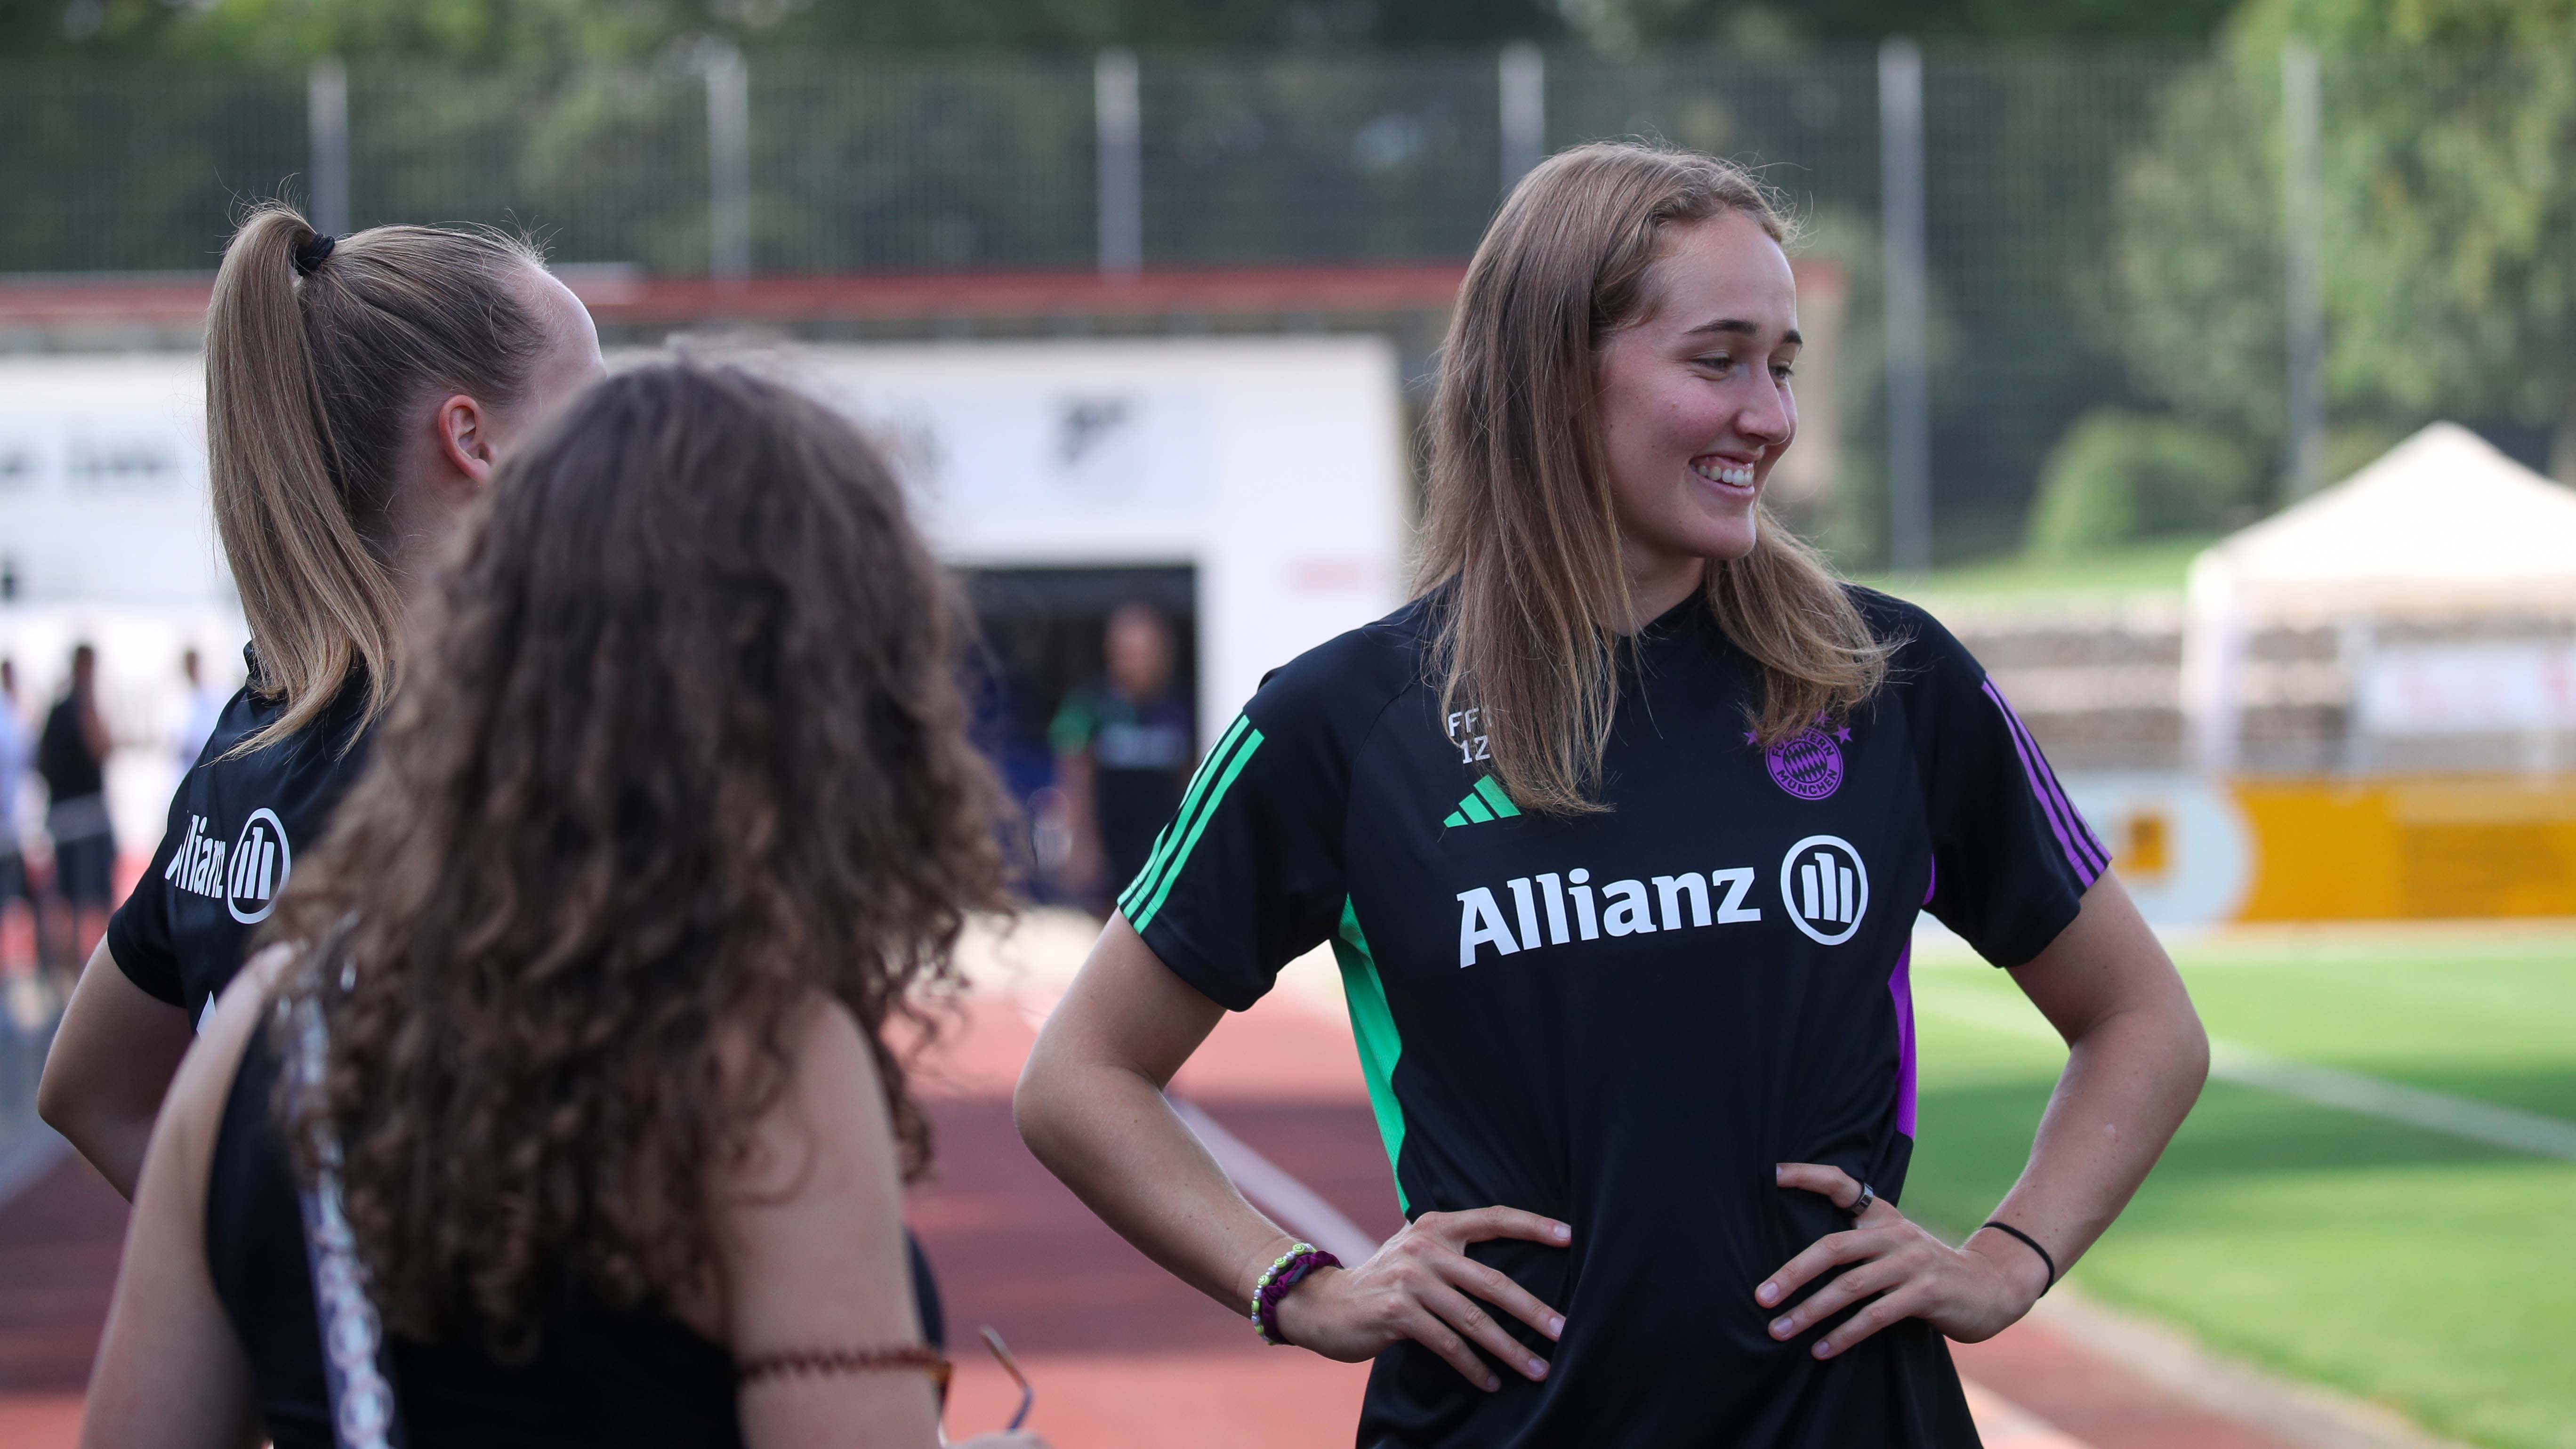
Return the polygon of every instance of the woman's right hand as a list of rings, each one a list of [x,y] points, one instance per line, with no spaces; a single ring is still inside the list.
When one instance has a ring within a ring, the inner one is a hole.
[[[1505,1330],[1485,1304],[1517,1318],[1553,1342],[1561,1336],[1564,1318],[1502,1272],[1469,1259],[1463,1250],[1473,1242],[1513,1237],[1561,1248],[1572,1241],[1568,1225],[1514,1208],[1489,1207],[1460,1213],[1424,1212],[1358,1267],[1317,1271],[1299,1282],[1277,1306],[1278,1327],[1285,1341],[1337,1360],[1355,1362],[1370,1359],[1402,1339],[1419,1342],[1489,1393],[1502,1387],[1470,1343],[1535,1382],[1545,1378],[1548,1366]]]

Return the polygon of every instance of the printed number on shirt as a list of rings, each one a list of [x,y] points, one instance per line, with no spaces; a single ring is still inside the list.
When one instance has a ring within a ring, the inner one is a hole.
[[[1462,763],[1473,763],[1490,759],[1488,736],[1475,731],[1481,712],[1478,708],[1451,713],[1447,719],[1449,736],[1454,745],[1461,750]]]

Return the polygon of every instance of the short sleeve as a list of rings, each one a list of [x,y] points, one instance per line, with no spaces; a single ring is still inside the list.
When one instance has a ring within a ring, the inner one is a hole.
[[[186,777],[183,773],[179,787],[174,793],[164,833],[148,867],[130,894],[109,919],[106,940],[118,968],[142,991],[175,1006],[184,1006],[185,998],[179,963],[170,932],[167,872],[174,854],[184,843],[187,831]]]
[[[1180,808],[1159,837],[1145,867],[1119,898],[1120,911],[1164,965],[1212,1000],[1232,1010],[1245,1010],[1269,990],[1282,966],[1323,942],[1338,925],[1346,896],[1342,842],[1354,730],[1346,709],[1358,689],[1335,697],[1329,645],[1275,673],[1222,734],[1186,787]]]
[[[1905,690],[1933,846],[1934,870],[1928,909],[1996,966],[2019,966],[2037,955],[2075,918],[2083,895],[2110,866],[2109,853],[2075,809],[2037,742],[2000,689],[1965,647],[1929,615],[1907,607],[1902,627],[1909,637],[1896,658],[1897,684]]]

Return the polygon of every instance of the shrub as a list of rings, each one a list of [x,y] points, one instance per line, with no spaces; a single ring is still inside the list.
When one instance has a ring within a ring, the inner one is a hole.
[[[2140,538],[2180,533],[2214,531],[2234,521],[2231,516],[2256,497],[2263,472],[2244,447],[2222,435],[2177,420],[2110,409],[2095,409],[2078,420],[2048,457],[2029,522],[2027,546],[2035,555],[2065,557],[2107,550]]]

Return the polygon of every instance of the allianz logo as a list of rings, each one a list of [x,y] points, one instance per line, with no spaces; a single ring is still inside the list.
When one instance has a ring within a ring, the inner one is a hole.
[[[1752,866],[1592,883],[1591,871],[1581,867],[1514,878],[1499,889],[1481,886],[1460,893],[1459,967],[1470,967],[1488,947],[1499,957],[1578,941],[1759,922],[1765,909],[1752,901],[1759,874]],[[1819,835],[1800,840],[1783,856],[1777,878],[1780,906],[1800,932],[1822,945],[1849,941],[1865,917],[1870,896],[1866,866],[1857,850],[1839,837]]]
[[[164,879],[178,889],[224,902],[234,920],[252,925],[268,917],[291,869],[291,850],[283,825],[272,809],[263,807],[253,812],[236,838],[229,842],[207,833],[211,821],[191,813],[187,836],[163,872]]]

